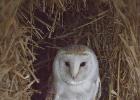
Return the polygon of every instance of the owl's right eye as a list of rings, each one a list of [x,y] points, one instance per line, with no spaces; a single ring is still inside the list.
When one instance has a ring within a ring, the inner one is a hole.
[[[70,67],[70,63],[69,62],[65,62],[65,65],[68,67]]]
[[[86,62],[82,62],[80,65],[80,67],[84,67],[86,64]]]

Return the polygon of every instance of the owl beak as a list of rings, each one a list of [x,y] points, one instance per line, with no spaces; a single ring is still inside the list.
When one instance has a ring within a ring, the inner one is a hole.
[[[79,68],[78,67],[74,67],[72,68],[71,69],[71,75],[73,79],[77,79],[76,78],[79,72]]]

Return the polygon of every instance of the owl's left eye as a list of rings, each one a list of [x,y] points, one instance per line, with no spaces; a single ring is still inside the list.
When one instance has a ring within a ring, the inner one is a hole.
[[[86,64],[86,62],[82,62],[81,64],[80,62],[80,67],[84,67]]]
[[[67,67],[70,67],[70,63],[66,61],[65,64]]]

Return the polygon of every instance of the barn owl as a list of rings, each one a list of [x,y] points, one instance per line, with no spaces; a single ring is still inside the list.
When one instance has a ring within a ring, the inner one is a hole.
[[[100,81],[99,72],[98,62],[95,54],[92,50],[85,46],[81,45],[74,45],[66,47],[65,47],[58,51],[58,52],[54,60],[53,67],[54,84],[55,90],[55,96],[53,100],[99,100],[101,93],[101,85]]]

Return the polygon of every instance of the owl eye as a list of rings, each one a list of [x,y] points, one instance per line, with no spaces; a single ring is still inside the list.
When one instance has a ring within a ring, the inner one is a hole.
[[[80,67],[84,67],[86,64],[86,62],[82,62],[81,64],[80,62]]]
[[[65,65],[68,67],[70,67],[70,63],[69,62],[65,62]]]

